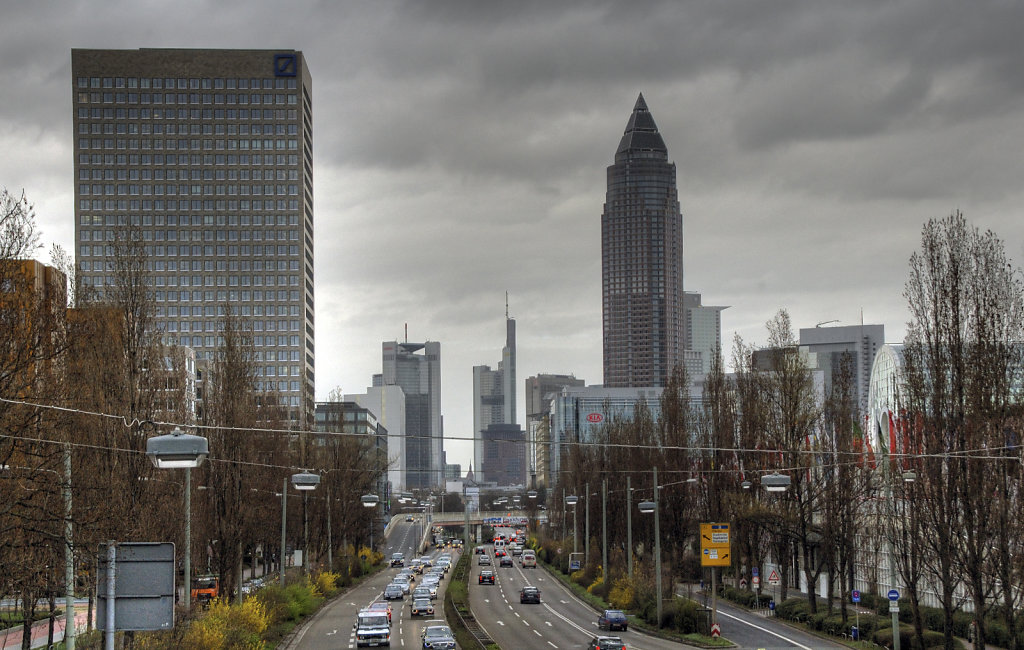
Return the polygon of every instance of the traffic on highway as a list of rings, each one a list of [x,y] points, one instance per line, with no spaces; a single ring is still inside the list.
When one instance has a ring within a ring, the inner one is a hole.
[[[678,650],[683,644],[645,634],[629,626],[615,611],[599,612],[577,599],[566,587],[539,567],[532,551],[524,548],[525,530],[500,525],[494,529],[494,539],[473,548],[468,576],[470,605],[475,618],[491,638],[507,649],[535,648],[605,650]],[[382,549],[389,567],[326,606],[299,632],[288,647],[315,650],[367,647],[395,647],[428,650],[455,650],[457,646],[441,605],[452,570],[464,549],[458,544],[424,550],[424,540],[430,538],[420,517],[409,521],[396,521],[389,527],[386,548]],[[782,627],[774,632],[771,623],[758,619],[756,614],[726,611],[721,613],[734,629],[732,639],[741,647],[764,648],[838,647]]]

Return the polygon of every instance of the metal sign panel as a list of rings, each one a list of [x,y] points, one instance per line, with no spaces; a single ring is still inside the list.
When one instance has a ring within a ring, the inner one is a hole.
[[[729,523],[700,523],[701,561],[701,566],[728,566],[732,565],[730,527]]]
[[[174,598],[175,592],[174,543],[144,543],[121,543],[116,546],[115,583],[115,598],[114,609],[116,630],[162,630],[174,628]],[[97,623],[100,630],[106,630],[107,597],[106,592],[108,570],[107,547],[101,546],[98,575],[99,587],[97,610]]]

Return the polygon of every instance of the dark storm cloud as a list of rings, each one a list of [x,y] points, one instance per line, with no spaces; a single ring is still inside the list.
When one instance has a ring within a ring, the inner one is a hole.
[[[734,331],[763,342],[764,323],[779,307],[789,308],[798,327],[829,320],[884,322],[892,340],[901,337],[904,316],[900,291],[923,221],[959,209],[1005,238],[1010,254],[1024,258],[1020,142],[1024,140],[1024,47],[1018,35],[1024,4],[1012,2],[781,0],[772,2],[656,1],[489,2],[444,0],[361,2],[122,2],[42,2],[17,4],[0,23],[0,81],[6,92],[0,107],[0,185],[29,192],[48,237],[72,249],[70,50],[74,47],[283,47],[303,50],[313,76],[318,392],[362,390],[380,368],[380,341],[403,336],[443,341],[446,430],[460,432],[467,427],[472,364],[497,364],[503,339],[504,291],[519,322],[520,373],[573,372],[593,383],[601,381],[600,217],[605,191],[605,174],[636,97],[643,92],[676,165],[685,226],[686,288],[703,292],[705,304],[732,305],[723,318],[727,349]]]

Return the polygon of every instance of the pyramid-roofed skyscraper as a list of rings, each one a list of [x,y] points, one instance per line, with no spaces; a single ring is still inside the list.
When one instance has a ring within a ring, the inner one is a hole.
[[[683,246],[682,217],[678,200],[675,165],[669,161],[667,148],[641,93],[637,100],[615,154],[614,163],[607,168],[607,190],[602,222],[602,274],[604,385],[608,387],[664,386],[674,366],[682,364],[686,338],[683,298]]]

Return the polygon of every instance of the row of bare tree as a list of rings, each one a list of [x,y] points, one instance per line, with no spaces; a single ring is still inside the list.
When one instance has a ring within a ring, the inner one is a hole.
[[[64,561],[68,546],[73,552],[78,596],[95,594],[99,546],[109,541],[175,541],[180,565],[185,546],[184,471],[157,470],[145,455],[147,437],[181,426],[209,439],[210,460],[192,473],[192,551],[194,574],[208,570],[219,575],[222,595],[239,594],[244,565],[262,553],[264,573],[285,556],[280,544],[282,486],[290,475],[304,469],[322,474],[321,488],[305,499],[289,501],[287,546],[301,548],[304,513],[309,523],[312,564],[326,562],[328,538],[333,540],[337,569],[350,566],[341,550],[370,536],[370,513],[359,505],[359,496],[375,488],[388,462],[370,441],[347,435],[313,434],[311,413],[301,423],[288,422],[275,394],[256,391],[256,350],[246,325],[228,304],[218,325],[219,345],[215,358],[189,373],[191,351],[165,338],[156,321],[149,259],[142,238],[129,228],[120,232],[110,270],[114,285],[104,287],[102,297],[75,282],[74,266],[59,248],[50,255],[61,274],[29,261],[38,249],[38,234],[31,204],[4,191],[0,201],[0,429],[0,596],[18,598],[27,619],[34,615],[38,600],[65,593]],[[196,409],[197,378],[203,394]]]
[[[678,580],[697,580],[700,575],[699,522],[723,521],[732,523],[733,576],[737,578],[770,561],[781,571],[781,598],[795,585],[807,589],[810,611],[838,603],[845,621],[849,591],[855,587],[878,593],[894,584],[909,602],[917,638],[923,645],[925,604],[940,605],[946,648],[954,648],[953,617],[959,610],[973,612],[977,647],[985,647],[985,617],[1005,625],[1017,649],[1024,568],[1024,493],[1021,489],[1021,372],[1024,367],[1024,296],[1020,273],[1006,257],[1002,242],[991,232],[981,233],[958,213],[924,224],[921,249],[912,256],[905,294],[911,315],[894,402],[870,417],[859,412],[853,360],[846,356],[827,379],[817,376],[798,344],[784,309],[769,323],[767,348],[759,350],[737,338],[732,353],[733,374],[725,375],[721,359],[715,359],[700,399],[691,399],[686,373],[678,370],[662,393],[658,418],[639,401],[632,417],[611,419],[595,438],[568,445],[555,494],[590,495],[576,506],[597,523],[607,516],[609,559],[603,588],[627,573],[625,547],[631,533],[636,554],[653,548],[653,526],[637,515],[636,502],[652,497],[651,468],[658,467],[663,558],[666,573]],[[791,481],[784,493],[759,490],[759,479],[769,473],[784,473]],[[572,511],[552,506],[553,531],[562,529],[561,518]],[[609,484],[606,510],[602,511],[601,482]],[[634,504],[630,532],[626,510],[628,499]],[[599,562],[600,554],[591,552],[589,562]],[[627,498],[627,477],[634,494]]]

